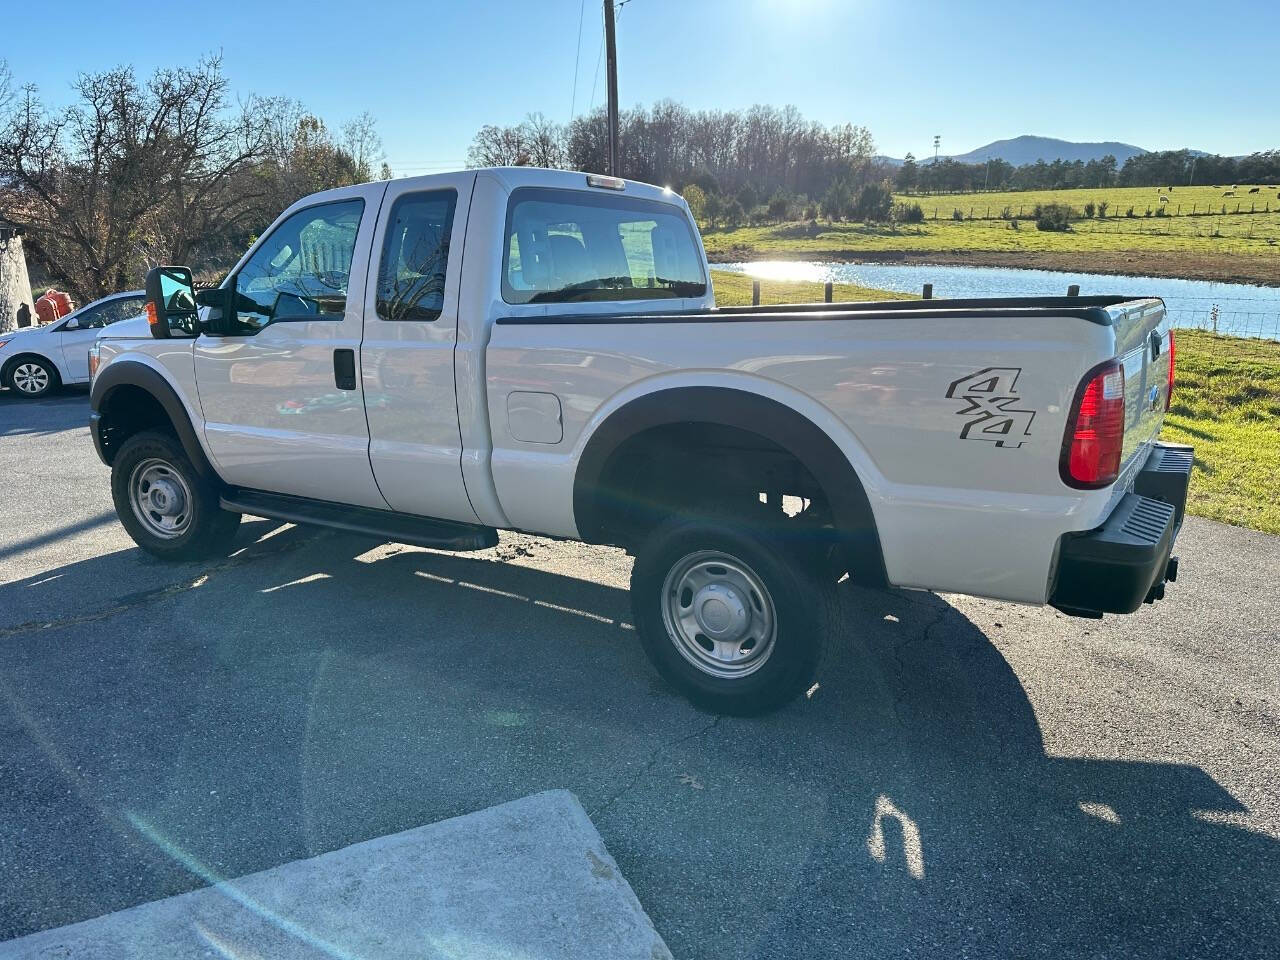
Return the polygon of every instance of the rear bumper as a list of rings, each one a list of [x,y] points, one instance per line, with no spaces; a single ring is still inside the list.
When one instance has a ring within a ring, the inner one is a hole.
[[[1087,532],[1066,534],[1060,542],[1057,566],[1049,603],[1063,612],[1074,616],[1099,617],[1105,613],[1131,613],[1144,603],[1163,598],[1167,581],[1177,580],[1178,562],[1171,552],[1183,518],[1193,455],[1193,447],[1157,443],[1135,479],[1132,492],[1125,495],[1100,527]]]

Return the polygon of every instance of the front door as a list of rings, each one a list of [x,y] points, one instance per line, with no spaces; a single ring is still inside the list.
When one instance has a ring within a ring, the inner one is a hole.
[[[105,298],[83,308],[70,317],[58,333],[63,357],[63,364],[71,383],[89,380],[88,361],[88,351],[104,328],[118,321],[136,316],[145,310],[145,296],[138,294],[125,294]]]
[[[365,330],[362,351],[362,371],[371,439],[370,456],[379,487],[389,504],[398,511],[460,521],[477,522],[462,479],[462,452],[455,387],[454,350],[457,337],[461,260],[474,174],[453,174],[389,184],[382,206],[383,214],[374,242],[365,297]]]
[[[277,222],[227,282],[234,287],[235,315],[222,323],[218,335],[200,334],[195,344],[195,370],[207,444],[222,476],[233,485],[375,508],[387,509],[374,479],[368,452],[369,436],[359,372],[366,274],[375,223],[386,184],[369,184],[343,191],[334,199],[302,206]]]

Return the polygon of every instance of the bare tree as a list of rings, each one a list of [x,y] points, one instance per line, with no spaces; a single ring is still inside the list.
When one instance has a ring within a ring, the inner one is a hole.
[[[346,122],[342,127],[343,141],[342,146],[354,163],[357,182],[366,182],[374,179],[375,164],[383,160],[383,147],[381,139],[376,130],[376,120],[367,110],[355,118]]]
[[[186,261],[195,242],[211,230],[230,231],[252,214],[252,191],[246,193],[241,175],[261,154],[265,142],[254,100],[232,112],[227,106],[227,83],[217,58],[208,58],[194,67],[159,71],[142,87],[129,67],[80,76],[73,86],[78,100],[62,111],[47,110],[32,85],[18,94],[0,131],[0,185],[8,187],[10,217],[26,225],[28,254],[44,271],[82,300],[93,299],[138,282],[149,261]]]

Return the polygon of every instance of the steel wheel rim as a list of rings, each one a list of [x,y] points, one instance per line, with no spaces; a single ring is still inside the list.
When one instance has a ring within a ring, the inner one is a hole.
[[[48,372],[43,366],[33,363],[23,363],[16,367],[13,374],[12,381],[15,388],[24,393],[32,395],[38,394],[47,389],[50,383],[50,376]]]
[[[192,500],[191,491],[185,479],[170,463],[152,457],[137,464],[129,476],[129,498],[134,515],[149,533],[162,539],[174,539],[181,536],[190,527]]]
[[[682,657],[701,672],[720,679],[740,679],[757,671],[767,662],[776,644],[778,615],[770,594],[759,575],[746,562],[721,551],[700,551],[684,556],[671,567],[663,583],[661,600],[664,623],[670,638]]]

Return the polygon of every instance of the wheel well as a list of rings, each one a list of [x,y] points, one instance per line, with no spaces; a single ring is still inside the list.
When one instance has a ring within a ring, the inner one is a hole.
[[[177,437],[177,430],[160,400],[143,387],[129,384],[124,384],[114,388],[104,398],[99,408],[101,445],[104,457],[108,463],[112,462],[116,453],[129,438],[143,430],[161,430]]]
[[[777,520],[804,511],[812,518],[829,515],[826,494],[798,457],[767,438],[744,428],[714,423],[688,422],[659,425],[639,432],[623,442],[607,460],[596,489],[606,539],[627,545],[674,512],[733,514],[745,517],[765,517],[765,508]]]
[[[0,381],[8,386],[11,374],[18,364],[24,361],[35,360],[47,365],[58,379],[62,379],[57,365],[52,359],[44,355],[33,352],[26,352],[11,357],[0,370]]]
[[[879,537],[867,494],[849,459],[823,429],[788,405],[758,394],[734,388],[684,387],[644,395],[613,412],[589,439],[577,466],[573,496],[575,523],[583,540],[632,547],[656,525],[676,513],[714,513],[757,528],[766,524],[768,536],[783,536],[828,557],[833,567],[870,586],[887,584]]]

